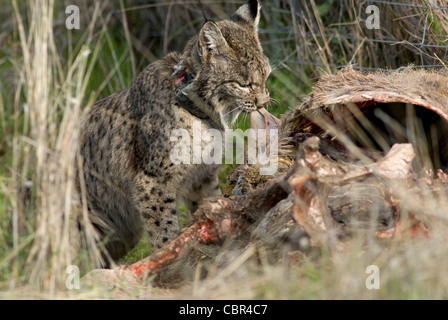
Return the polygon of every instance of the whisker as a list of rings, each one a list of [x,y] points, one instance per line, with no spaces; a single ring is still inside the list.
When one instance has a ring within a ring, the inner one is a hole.
[[[236,111],[235,112],[236,108],[234,111],[235,111],[234,114],[232,116],[231,121],[231,125],[234,125],[237,120],[238,120],[238,117],[241,112],[241,111],[238,110]]]
[[[282,66],[281,65],[281,61],[279,61],[280,57],[281,56],[275,57],[271,60],[270,65],[271,69],[271,73],[277,70],[279,70],[284,67]]]
[[[274,104],[279,105],[279,101],[273,98],[270,98],[269,100],[269,104],[272,103],[276,103]]]
[[[239,110],[237,109],[244,107],[241,105],[232,110],[223,115],[224,116],[226,116],[231,113],[237,110]]]
[[[266,107],[266,108],[273,107],[271,106],[275,105],[277,106],[281,104],[275,99],[274,98],[270,98],[268,103]]]
[[[272,69],[271,73],[272,72],[279,70],[282,70],[280,69],[285,68],[280,64],[282,63],[278,63],[274,65],[271,65],[271,71]]]

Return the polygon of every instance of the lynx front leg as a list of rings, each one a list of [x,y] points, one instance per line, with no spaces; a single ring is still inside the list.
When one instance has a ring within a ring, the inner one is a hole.
[[[177,206],[175,189],[167,185],[160,184],[151,179],[144,179],[147,183],[141,183],[137,188],[137,193],[135,197],[136,205],[142,219],[145,229],[147,232],[150,246],[154,251],[162,247],[173,239],[178,235],[179,228],[177,212]]]

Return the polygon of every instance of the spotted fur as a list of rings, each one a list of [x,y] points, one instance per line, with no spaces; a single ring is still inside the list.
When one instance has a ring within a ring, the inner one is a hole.
[[[220,192],[217,176],[219,165],[193,164],[173,164],[170,159],[170,151],[173,146],[170,136],[174,129],[185,129],[192,135],[193,121],[200,121],[202,131],[212,128],[223,131],[231,118],[241,111],[250,112],[266,105],[270,99],[265,84],[270,71],[269,62],[260,45],[257,32],[260,10],[259,1],[250,1],[244,5],[228,20],[216,22],[207,21],[200,31],[199,35],[191,38],[182,54],[170,53],[161,60],[149,65],[138,77],[129,89],[116,93],[94,104],[83,119],[80,152],[82,160],[84,182],[90,219],[98,231],[112,259],[118,259],[137,243],[146,230],[152,247],[156,250],[175,237],[179,229],[177,211],[179,202],[184,200],[192,212],[205,196],[219,196]],[[189,88],[189,99],[208,116],[204,119],[199,119],[182,107],[177,97],[176,78],[172,75],[180,67],[194,77]],[[78,189],[84,184],[78,183]]]

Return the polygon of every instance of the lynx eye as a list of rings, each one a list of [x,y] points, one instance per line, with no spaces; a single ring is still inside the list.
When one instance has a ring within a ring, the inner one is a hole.
[[[255,87],[256,86],[252,83],[244,84],[238,83],[239,86],[244,88],[248,88],[253,90]]]
[[[247,89],[254,90],[256,89],[257,85],[251,82],[247,83],[242,82],[235,80],[233,81],[229,81],[231,82],[238,87]]]

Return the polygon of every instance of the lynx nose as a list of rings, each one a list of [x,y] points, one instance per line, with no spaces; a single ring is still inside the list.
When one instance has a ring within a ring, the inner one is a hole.
[[[270,99],[269,93],[266,90],[266,93],[256,95],[256,99],[255,103],[257,107],[258,108],[262,108],[266,106],[269,103]]]

